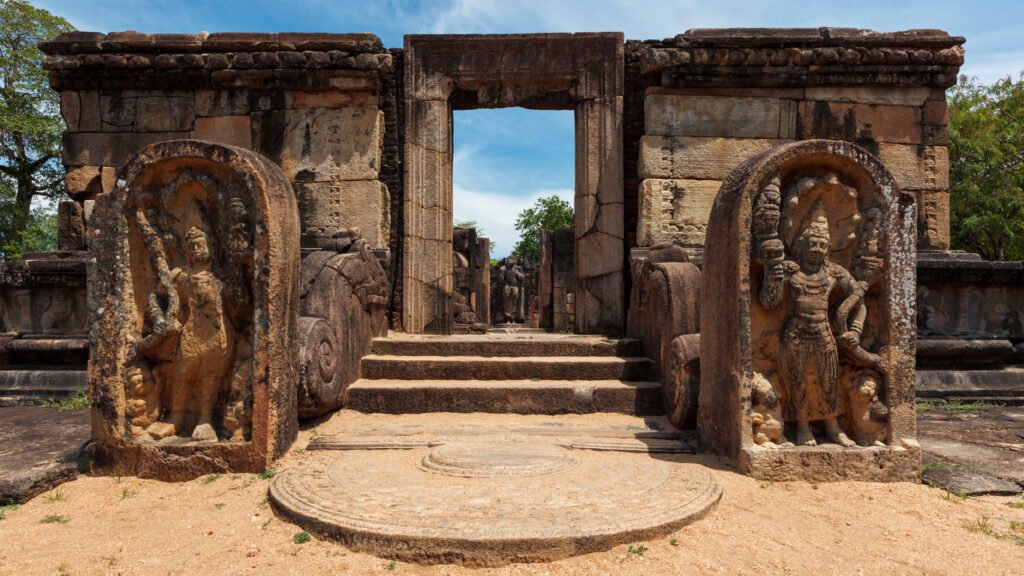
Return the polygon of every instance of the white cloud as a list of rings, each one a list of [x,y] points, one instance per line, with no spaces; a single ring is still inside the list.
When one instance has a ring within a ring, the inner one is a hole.
[[[524,191],[520,195],[512,196],[500,193],[465,189],[455,186],[454,193],[454,219],[458,221],[472,220],[477,222],[478,228],[482,228],[498,249],[492,249],[491,258],[501,258],[508,255],[518,240],[519,234],[514,225],[516,218],[521,211],[532,206],[539,198],[555,195],[573,205],[575,192],[571,189],[543,189]]]

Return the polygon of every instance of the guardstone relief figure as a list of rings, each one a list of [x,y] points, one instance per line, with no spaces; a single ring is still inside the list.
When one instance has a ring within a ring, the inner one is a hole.
[[[827,260],[831,247],[827,221],[819,204],[809,214],[809,218],[795,240],[795,259],[778,258],[778,240],[767,233],[756,250],[765,267],[764,279],[759,297],[761,305],[772,311],[780,305],[787,294],[787,311],[780,338],[779,378],[783,391],[783,417],[797,424],[797,445],[813,446],[817,444],[809,424],[814,421],[820,421],[829,440],[846,447],[855,446],[838,423],[841,410],[839,390],[840,361],[837,340],[845,347],[853,348],[859,346],[863,318],[849,325],[844,317],[839,323],[838,339],[829,318],[829,298],[837,291],[846,299],[840,306],[840,311],[859,303],[866,288],[866,283],[858,282],[843,266]]]
[[[186,264],[168,271],[163,241],[155,233],[145,217],[140,217],[141,228],[148,241],[157,270],[158,282],[148,299],[147,316],[149,331],[135,346],[137,354],[154,362],[150,376],[140,367],[129,373],[128,414],[133,435],[158,439],[183,434],[192,425],[191,439],[195,441],[216,441],[218,437],[213,421],[225,377],[234,363],[236,334],[224,306],[225,284],[212,271],[212,259],[207,231],[193,225],[185,235]],[[225,422],[237,421],[239,415],[229,410]],[[161,398],[169,402],[169,406],[161,407]],[[231,433],[240,426],[230,426],[227,431]]]
[[[192,435],[192,439],[198,441],[218,440],[212,422],[221,383],[233,361],[234,337],[233,330],[225,314],[222,297],[224,285],[211,270],[211,259],[206,232],[193,226],[186,235],[188,261],[186,267],[174,269],[171,273],[171,280],[181,303],[181,330],[171,372],[172,384],[172,399],[168,421],[178,434],[184,430],[186,411],[191,410],[199,415]]]

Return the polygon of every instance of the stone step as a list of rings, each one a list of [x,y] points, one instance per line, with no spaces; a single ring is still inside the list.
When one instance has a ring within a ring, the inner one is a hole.
[[[74,366],[58,369],[30,366],[2,366],[0,370],[0,393],[6,396],[38,396],[45,397],[66,395],[73,392],[84,391],[86,387],[86,366]]]
[[[371,352],[378,355],[401,356],[467,356],[490,357],[566,356],[609,356],[638,357],[644,355],[642,342],[634,339],[609,339],[601,337],[561,335],[532,336],[528,337],[509,335],[471,335],[467,336],[426,337],[420,336],[396,336],[374,339]]]
[[[494,357],[466,356],[425,356],[369,355],[361,360],[362,376],[369,379],[418,380],[590,380],[616,380],[643,381],[651,376],[652,363],[648,358],[603,356],[588,357],[578,356]]]
[[[407,414],[433,412],[539,414],[573,414],[611,412],[635,415],[654,415],[663,414],[660,383],[611,379],[579,380],[448,380],[364,379],[356,380],[346,391],[346,409],[370,413]]]

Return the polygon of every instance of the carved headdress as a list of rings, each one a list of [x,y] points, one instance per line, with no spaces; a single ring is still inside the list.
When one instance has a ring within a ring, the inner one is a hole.
[[[760,191],[757,197],[754,209],[752,231],[755,240],[760,241],[778,237],[778,227],[781,215],[780,208],[781,200],[780,179],[777,173]]]

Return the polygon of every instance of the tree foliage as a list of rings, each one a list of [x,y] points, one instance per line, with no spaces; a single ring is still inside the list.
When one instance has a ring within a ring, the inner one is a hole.
[[[574,213],[572,205],[553,194],[552,196],[539,198],[532,207],[526,209],[519,214],[516,220],[515,227],[520,233],[520,238],[512,251],[512,255],[529,258],[537,262],[540,257],[540,231],[545,230],[552,230],[574,225]]]
[[[1008,77],[988,86],[962,75],[957,86],[949,92],[949,136],[951,203],[950,218],[952,247],[976,252],[989,260],[1024,260],[1024,73],[1015,81]]]
[[[23,252],[35,249],[55,247],[47,241],[55,236],[47,231],[53,228],[53,203],[64,195],[62,183],[64,172],[59,160],[63,125],[60,115],[58,95],[48,88],[47,74],[42,67],[43,54],[36,45],[72,28],[68,22],[22,0],[0,0],[0,255],[8,259],[17,257]]]

